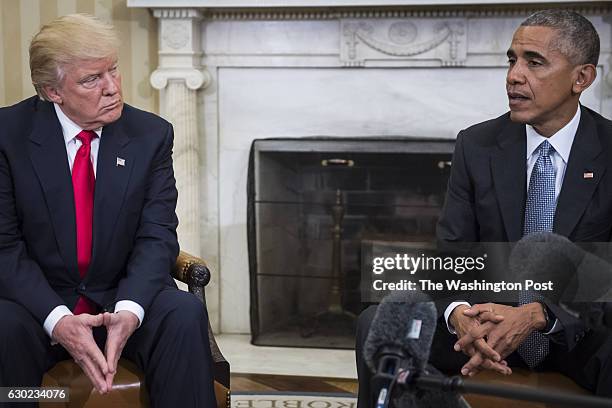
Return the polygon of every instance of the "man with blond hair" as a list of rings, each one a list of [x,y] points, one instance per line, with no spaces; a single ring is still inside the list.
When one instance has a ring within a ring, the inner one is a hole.
[[[179,251],[176,232],[178,222],[175,212],[177,196],[172,165],[173,126],[157,116],[124,104],[121,91],[121,77],[117,61],[119,41],[113,28],[90,16],[69,14],[43,26],[30,43],[31,78],[38,95],[0,110],[0,249],[0,387],[41,385],[42,375],[58,361],[72,358],[79,364],[99,393],[110,391],[120,355],[143,369],[152,406],[215,407],[206,309],[192,294],[178,290],[170,274]]]

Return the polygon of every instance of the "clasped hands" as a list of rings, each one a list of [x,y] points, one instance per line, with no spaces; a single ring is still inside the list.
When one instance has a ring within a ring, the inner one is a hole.
[[[130,311],[120,311],[116,313],[104,313],[96,315],[85,314],[75,315],[68,315],[61,318],[53,330],[52,337],[68,351],[75,361],[83,370],[99,393],[103,394],[111,390],[119,358],[128,339],[138,326],[138,317]],[[104,326],[108,329],[104,355],[93,338],[92,328]]]
[[[462,367],[461,372],[464,375],[472,376],[484,369],[492,370],[505,375],[513,373],[505,359],[508,355],[515,351],[533,330],[540,330],[545,327],[546,321],[542,305],[536,302],[515,307],[492,303],[478,304],[471,307],[461,305],[455,308],[450,317],[450,323],[454,326],[459,340],[454,345],[455,351],[461,351],[471,359]]]

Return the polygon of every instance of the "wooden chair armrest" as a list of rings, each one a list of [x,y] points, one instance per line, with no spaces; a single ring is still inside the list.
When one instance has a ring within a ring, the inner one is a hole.
[[[214,386],[215,390],[215,394],[217,403],[217,407],[231,408],[231,394],[230,389],[219,383],[216,380]]]
[[[197,295],[210,281],[211,277],[211,273],[204,260],[195,256],[189,254],[185,252],[181,251],[177,259],[173,271],[173,277],[178,280],[187,284],[191,292]]]
[[[206,307],[206,298],[204,288],[210,281],[211,277],[211,273],[204,260],[189,254],[185,252],[181,251],[177,259],[173,273],[174,278],[188,284],[189,291],[195,295]],[[217,344],[209,322],[208,329],[209,340],[213,362],[213,369],[215,378],[219,384],[229,389],[230,385],[230,368],[228,363],[222,354]]]

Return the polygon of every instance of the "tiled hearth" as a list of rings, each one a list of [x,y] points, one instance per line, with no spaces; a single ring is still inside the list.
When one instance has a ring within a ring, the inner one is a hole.
[[[269,347],[255,346],[250,343],[250,335],[223,334],[215,337],[224,355],[231,364],[232,373],[251,373],[285,375],[309,376],[339,378],[357,378],[354,351],[350,350],[333,350],[306,348]]]

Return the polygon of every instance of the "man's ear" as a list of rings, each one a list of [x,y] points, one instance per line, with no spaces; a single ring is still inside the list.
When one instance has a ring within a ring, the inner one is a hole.
[[[62,97],[61,96],[56,87],[50,86],[44,86],[43,88],[47,96],[47,97],[50,101],[61,105],[63,101]]]
[[[597,75],[596,67],[592,64],[583,64],[585,65],[580,65],[575,68],[575,81],[572,87],[573,92],[579,94],[588,88],[594,81]]]

